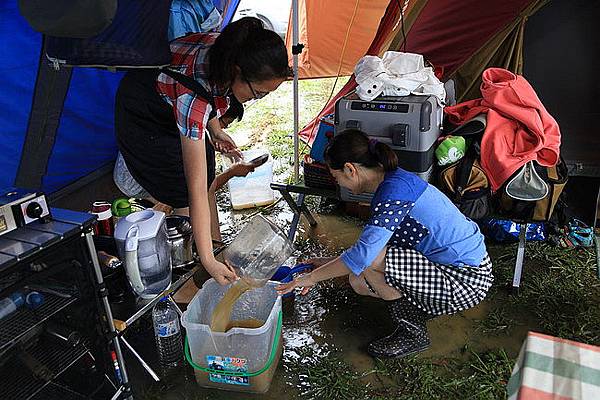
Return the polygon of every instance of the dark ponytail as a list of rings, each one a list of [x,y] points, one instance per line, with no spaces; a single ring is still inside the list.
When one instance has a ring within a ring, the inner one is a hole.
[[[227,25],[219,35],[208,52],[209,68],[209,80],[215,84],[224,87],[230,86],[236,75],[235,66],[239,67],[244,78],[252,82],[262,81],[277,78],[287,78],[291,76],[291,70],[288,64],[288,57],[285,42],[274,32],[264,28],[262,21],[253,17],[245,17]]]
[[[398,161],[397,156],[393,150],[384,143],[371,139],[362,131],[353,129],[347,129],[334,137],[325,150],[325,160],[330,169],[340,170],[344,167],[345,163],[357,163],[367,168],[374,168],[382,166],[385,172],[393,171],[398,168]]]

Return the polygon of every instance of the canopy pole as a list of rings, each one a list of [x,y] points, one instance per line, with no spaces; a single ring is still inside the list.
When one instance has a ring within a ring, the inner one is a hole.
[[[293,107],[294,129],[293,139],[294,143],[294,183],[299,183],[299,105],[298,82],[298,54],[301,52],[302,48],[299,43],[298,1],[299,0],[292,0],[292,39],[293,47],[292,45],[293,63]]]

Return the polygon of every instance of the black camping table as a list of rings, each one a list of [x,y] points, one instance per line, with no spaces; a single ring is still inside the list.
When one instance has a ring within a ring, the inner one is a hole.
[[[317,221],[309,209],[304,203],[305,197],[310,195],[328,198],[340,199],[336,190],[310,187],[306,186],[304,183],[294,184],[285,184],[274,182],[270,185],[273,190],[278,190],[291,209],[294,215],[288,234],[288,238],[293,242],[301,214],[304,215],[308,221],[311,227],[317,226]],[[292,193],[298,193],[297,201],[292,197]]]

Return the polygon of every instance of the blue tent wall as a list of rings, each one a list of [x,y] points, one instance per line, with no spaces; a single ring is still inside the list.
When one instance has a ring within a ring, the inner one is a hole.
[[[20,14],[15,0],[0,2],[0,68],[0,188],[13,185],[19,163],[26,130],[27,130],[42,42],[40,34],[32,30]]]
[[[70,86],[64,106],[56,138],[56,142],[48,166],[48,170],[43,182],[43,190],[49,194],[113,161],[117,155],[117,150],[114,133],[114,96],[123,73],[117,74],[101,70],[85,68],[74,68]]]
[[[122,74],[117,74],[95,69],[75,68],[61,117],[55,143],[41,190],[51,193],[111,162],[115,158],[116,152],[113,123],[114,95]],[[0,188],[12,186],[16,176],[29,120],[42,44],[41,35],[31,29],[19,12],[16,0],[2,2],[0,9],[0,62],[0,124],[2,128],[0,144]]]
[[[225,9],[226,13],[222,15],[223,21],[223,26],[227,25],[232,19],[236,11],[241,0],[231,0],[229,1],[225,0],[226,5]]]

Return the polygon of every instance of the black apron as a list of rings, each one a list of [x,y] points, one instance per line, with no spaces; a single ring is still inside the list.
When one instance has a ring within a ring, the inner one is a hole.
[[[176,124],[174,109],[157,93],[156,82],[159,73],[164,72],[209,102],[212,108],[209,119],[216,115],[213,97],[202,85],[189,77],[169,70],[150,70],[140,69],[127,72],[120,83],[115,99],[115,128],[118,147],[133,178],[155,199],[174,208],[180,208],[189,206],[187,184],[185,178],[182,155],[180,133]],[[207,166],[207,183],[209,187],[215,176],[215,151],[209,141],[205,137]]]

